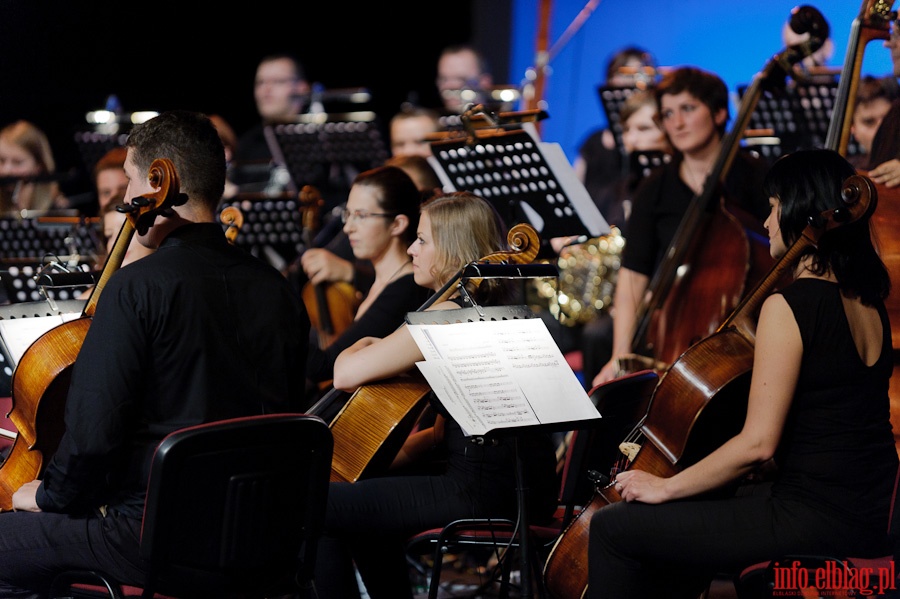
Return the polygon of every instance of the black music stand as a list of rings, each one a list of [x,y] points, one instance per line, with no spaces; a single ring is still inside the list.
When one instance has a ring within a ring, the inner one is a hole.
[[[609,232],[609,226],[577,177],[557,144],[546,144],[539,141],[532,123],[523,123],[522,128],[510,130],[480,129],[468,137],[432,142],[433,157],[430,161],[447,190],[469,190],[492,203],[508,226],[527,221],[539,231],[542,239],[575,235],[599,236]]]
[[[531,541],[529,537],[529,523],[527,505],[528,482],[525,478],[525,465],[519,450],[520,440],[523,434],[539,431],[548,432],[558,432],[584,428],[586,420],[555,422],[495,429],[486,435],[472,436],[473,442],[487,443],[493,437],[512,437],[515,442],[519,538],[521,565],[521,597],[528,598],[533,596]],[[472,307],[455,310],[421,311],[408,313],[406,318],[407,324],[430,324],[441,325],[453,322],[484,322],[535,318],[534,312],[526,305],[482,307],[472,302]],[[480,265],[473,263],[463,268],[458,279],[461,284],[470,278],[531,278],[535,276],[552,276],[557,269],[551,265]],[[550,267],[545,270],[531,270],[524,267]]]
[[[16,303],[46,300],[67,300],[76,298],[87,286],[40,289],[36,279],[43,266],[53,264],[64,265],[68,270],[93,268],[101,243],[97,219],[43,216],[34,218],[0,218],[0,284],[8,302]]]
[[[344,202],[353,180],[358,173],[381,165],[390,155],[374,113],[365,110],[354,113],[340,114],[316,114],[300,115],[296,123],[275,125],[271,129],[277,142],[273,156],[275,163],[286,167],[296,189],[308,184],[317,187],[322,193],[326,210]]]
[[[627,155],[622,138],[623,128],[620,115],[622,107],[627,99],[639,89],[635,87],[607,86],[598,86],[597,91],[603,111],[607,120],[608,128],[613,134],[616,146],[619,153],[623,157]]]
[[[38,262],[45,256],[54,256],[59,257],[76,255],[86,258],[91,258],[97,255],[98,250],[102,245],[99,234],[99,222],[95,219],[85,219],[74,217],[39,216],[30,218],[9,217],[0,219],[0,262],[14,260],[25,260],[37,257]]]
[[[75,143],[78,149],[86,173],[92,173],[95,166],[100,159],[109,151],[120,146],[124,146],[127,139],[127,133],[104,133],[96,131],[77,131],[74,136]]]
[[[837,79],[827,81],[794,82],[790,85],[764,90],[750,119],[747,131],[758,131],[771,132],[774,138],[768,143],[753,144],[753,148],[758,150],[761,155],[771,161],[785,154],[801,149],[824,148],[839,84]],[[851,138],[847,151],[849,157],[860,153],[859,144]],[[743,96],[748,86],[738,87],[739,96]]]
[[[304,250],[302,214],[299,199],[295,194],[286,193],[273,198],[258,194],[240,194],[234,198],[220,203],[219,212],[226,207],[234,206],[240,210],[244,218],[244,222],[235,240],[235,245],[245,248],[249,252],[281,270],[296,259]]]

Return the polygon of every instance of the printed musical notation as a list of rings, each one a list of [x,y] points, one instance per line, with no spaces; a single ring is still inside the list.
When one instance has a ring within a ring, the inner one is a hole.
[[[541,319],[514,319],[493,321],[427,325],[409,325],[409,330],[426,359],[417,365],[441,402],[469,435],[483,435],[495,429],[594,419],[600,416],[555,343]]]

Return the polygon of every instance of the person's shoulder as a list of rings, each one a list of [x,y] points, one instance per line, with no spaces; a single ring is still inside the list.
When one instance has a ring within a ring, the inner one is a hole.
[[[612,131],[607,128],[599,128],[592,131],[588,132],[580,146],[580,152],[586,152],[593,153],[607,151],[616,151],[615,146],[615,140],[613,136]]]
[[[745,172],[758,176],[761,173],[764,177],[770,166],[769,161],[753,151],[743,150],[739,150],[736,154],[736,158],[734,162],[734,168],[741,169]]]

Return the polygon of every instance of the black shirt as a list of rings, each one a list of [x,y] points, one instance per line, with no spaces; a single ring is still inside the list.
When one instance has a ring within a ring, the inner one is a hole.
[[[243,250],[228,243],[218,223],[184,225],[170,234],[155,253],[118,270],[106,283],[75,365],[65,408],[66,431],[45,472],[36,500],[43,511],[73,513],[105,505],[131,517],[141,517],[151,458],[160,440],[171,431],[200,423],[254,414],[298,411],[303,402],[309,323],[302,301],[278,271]]]

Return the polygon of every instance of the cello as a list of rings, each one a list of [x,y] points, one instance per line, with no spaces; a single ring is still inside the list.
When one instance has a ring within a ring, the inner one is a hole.
[[[129,203],[116,208],[127,215],[98,280],[85,304],[80,317],[62,324],[48,331],[33,342],[21,357],[12,378],[12,406],[8,416],[16,427],[18,433],[8,456],[0,468],[0,511],[10,510],[12,506],[12,495],[24,483],[40,478],[45,462],[55,453],[64,432],[63,417],[66,397],[74,364],[88,330],[102,291],[111,276],[121,265],[135,231],[145,233],[153,223],[156,217],[185,202],[187,197],[179,192],[179,180],[173,163],[167,159],[155,159],[148,170],[148,180],[156,192],[135,198]]]
[[[235,206],[226,206],[221,212],[219,218],[223,225],[225,225],[225,235],[229,243],[236,244],[237,237],[244,222],[243,214],[240,209]]]
[[[317,334],[319,349],[325,349],[352,324],[360,302],[355,289],[352,284],[342,281],[317,283],[307,282],[302,289],[302,298],[309,314],[311,323]],[[319,229],[319,214],[324,201],[317,189],[310,185],[306,185],[298,192],[302,214],[304,243],[307,248],[312,248],[314,233]]]
[[[673,363],[654,391],[646,414],[625,441],[636,449],[626,467],[642,470],[663,477],[669,477],[706,456],[740,431],[745,419],[754,351],[756,323],[763,302],[793,268],[805,249],[816,245],[821,236],[836,228],[873,214],[877,201],[877,193],[872,182],[864,176],[854,174],[844,182],[840,193],[844,206],[821,213],[821,226],[810,223],[756,287],[714,333],[692,346]],[[596,489],[593,498],[560,536],[549,555],[544,570],[545,584],[554,599],[571,599],[583,597],[587,590],[588,576],[587,550],[591,517],[599,508],[623,500],[611,482],[604,487]]]
[[[825,37],[819,37],[822,23],[807,20],[809,13],[800,11],[791,18],[792,27],[798,32],[809,31],[811,35],[806,42],[786,48],[771,58],[760,72],[756,74],[742,98],[739,113],[732,128],[723,141],[712,170],[706,179],[701,194],[692,200],[647,288],[647,292],[637,310],[631,344],[633,354],[618,359],[619,374],[644,368],[663,370],[691,345],[712,333],[736,306],[747,290],[760,280],[772,263],[768,253],[768,241],[757,222],[724,202],[720,192],[740,147],[740,141],[763,92],[777,85],[783,86],[794,65],[819,48]]]

